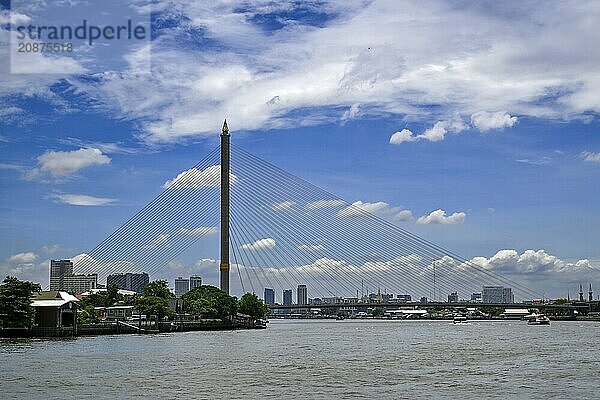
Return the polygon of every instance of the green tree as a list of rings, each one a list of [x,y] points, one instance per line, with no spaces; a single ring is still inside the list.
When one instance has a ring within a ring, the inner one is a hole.
[[[94,306],[90,304],[83,306],[80,304],[78,304],[79,309],[77,313],[77,320],[78,324],[89,324],[98,322],[98,320]]]
[[[168,286],[168,282],[165,280],[157,280],[151,282],[147,285],[142,288],[143,296],[151,296],[166,299],[174,298],[175,296],[170,290]]]
[[[377,308],[372,311],[372,316],[375,317],[381,317],[385,315],[385,310],[382,308]]]
[[[241,298],[238,303],[238,311],[243,314],[249,315],[256,319],[261,319],[265,317],[270,311],[269,307],[263,303],[262,299],[259,299],[257,295],[253,293],[245,293]]]
[[[136,299],[136,307],[140,313],[147,316],[154,315],[158,316],[158,318],[171,317],[174,315],[174,312],[169,308],[168,299],[156,296],[143,296]]]
[[[14,277],[6,277],[0,287],[0,316],[4,327],[12,327],[19,328],[28,327],[32,324],[35,314],[35,310],[31,305],[32,301],[31,299],[34,293],[41,291],[40,285],[27,281],[22,281]]]
[[[202,285],[184,294],[182,297],[186,311],[202,316],[204,318],[214,318],[227,319],[235,315],[237,311],[238,305],[237,299],[216,287],[208,285]]]

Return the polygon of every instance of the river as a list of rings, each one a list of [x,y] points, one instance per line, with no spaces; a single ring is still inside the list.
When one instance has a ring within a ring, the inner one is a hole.
[[[270,322],[268,329],[147,335],[115,335],[56,340],[0,340],[1,399],[133,398],[280,399],[315,398],[321,399],[486,398],[592,399],[600,397],[600,322],[554,322],[549,326],[531,326],[519,321],[475,321],[466,325],[454,325],[447,321],[325,320],[276,320]]]

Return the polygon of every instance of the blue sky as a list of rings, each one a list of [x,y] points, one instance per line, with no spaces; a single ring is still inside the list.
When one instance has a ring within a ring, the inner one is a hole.
[[[152,40],[78,47],[73,53],[55,55],[39,54],[21,60],[9,53],[10,25],[44,22],[44,6],[17,1],[0,13],[0,154],[0,260],[0,273],[47,282],[48,259],[85,254],[162,190],[163,183],[189,168],[217,145],[222,118],[228,117],[233,143],[343,198],[386,218],[407,210],[399,226],[503,273],[527,273],[547,295],[562,296],[591,281],[598,286],[600,219],[598,212],[600,161],[599,119],[600,97],[598,5],[591,2],[454,2],[334,1],[274,3],[265,1],[225,2],[136,2],[124,12],[137,21],[151,21]],[[166,277],[194,271],[195,265],[219,256],[211,241],[179,260],[179,269],[166,272]],[[76,25],[83,15],[76,4],[61,17]],[[23,73],[10,72],[15,62],[40,67]],[[105,15],[117,15],[107,2]]]

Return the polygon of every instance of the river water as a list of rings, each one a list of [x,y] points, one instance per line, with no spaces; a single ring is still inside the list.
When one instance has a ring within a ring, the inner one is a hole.
[[[600,322],[554,322],[549,326],[528,326],[525,322],[475,321],[466,325],[453,325],[447,321],[323,320],[276,320],[270,322],[268,329],[215,332],[194,332],[152,335],[115,335],[56,340],[0,340],[0,398],[36,399],[97,398],[204,398],[209,399],[316,398],[320,399],[487,398],[591,399],[600,397]]]

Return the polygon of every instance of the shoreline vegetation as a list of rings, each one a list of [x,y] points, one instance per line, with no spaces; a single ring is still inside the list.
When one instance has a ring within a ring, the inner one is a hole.
[[[55,291],[42,291],[40,285],[25,281],[12,277],[7,277],[0,286],[0,337],[45,337],[91,335],[130,333],[155,333],[202,330],[262,329],[266,327],[265,317],[270,310],[255,294],[246,293],[239,299],[224,292],[214,286],[204,285],[193,289],[178,298],[169,290],[167,281],[163,280],[152,281],[142,289],[142,294],[130,295],[120,294],[118,286],[110,286],[104,291],[76,297],[65,292]]]

